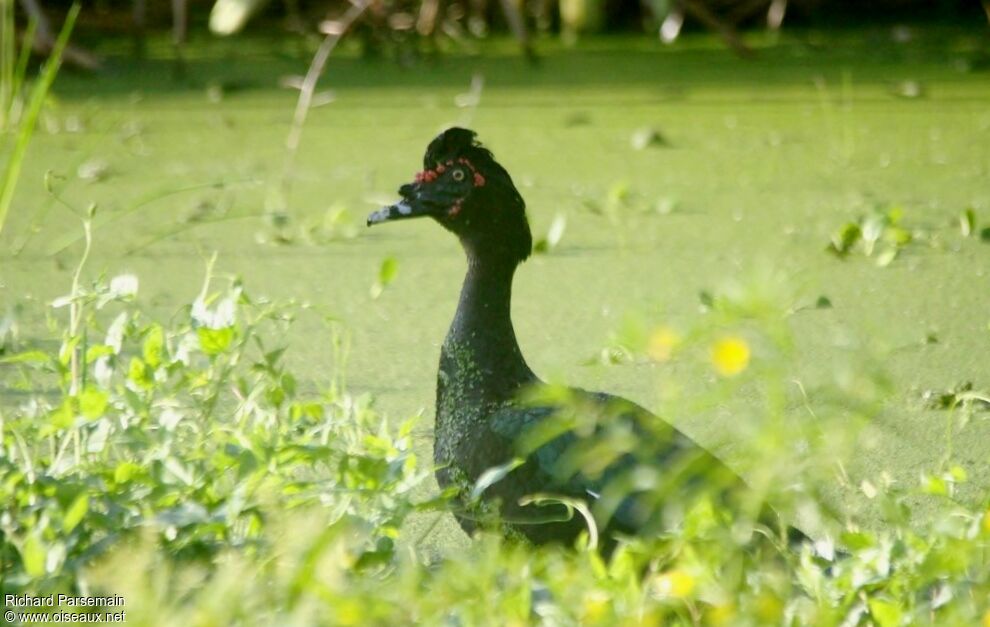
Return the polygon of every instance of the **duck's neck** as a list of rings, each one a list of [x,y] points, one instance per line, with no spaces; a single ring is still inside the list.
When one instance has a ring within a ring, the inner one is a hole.
[[[525,362],[518,345],[511,320],[511,296],[512,282],[517,262],[479,258],[468,251],[468,267],[456,314],[441,351],[440,375],[442,392],[444,387],[461,401],[474,402],[482,401],[495,402],[509,399],[524,385],[533,381],[536,377]]]

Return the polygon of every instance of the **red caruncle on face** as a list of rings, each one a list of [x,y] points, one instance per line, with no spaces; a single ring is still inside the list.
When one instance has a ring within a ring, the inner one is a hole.
[[[454,160],[449,160],[445,163],[438,164],[434,169],[427,169],[420,172],[416,173],[414,179],[416,183],[431,183],[437,180],[450,167],[454,166]],[[471,170],[473,177],[473,187],[483,187],[486,183],[486,179],[467,158],[462,157],[457,159],[457,162],[466,166]]]

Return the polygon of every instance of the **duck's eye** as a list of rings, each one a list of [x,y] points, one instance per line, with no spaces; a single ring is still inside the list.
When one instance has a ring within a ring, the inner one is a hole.
[[[455,181],[460,182],[465,179],[465,172],[461,169],[454,169],[452,172],[452,176]]]

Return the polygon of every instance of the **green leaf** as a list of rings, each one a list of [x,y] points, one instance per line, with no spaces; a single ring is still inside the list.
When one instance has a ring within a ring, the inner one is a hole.
[[[76,413],[74,405],[74,398],[70,397],[65,397],[58,409],[51,413],[49,417],[52,425],[58,429],[67,429],[73,425]]]
[[[650,147],[660,147],[669,145],[668,141],[660,131],[652,127],[644,127],[636,130],[633,134],[630,141],[634,150],[644,150]]]
[[[134,462],[126,461],[117,465],[114,471],[114,481],[119,484],[128,482],[133,478],[142,472],[143,468]]]
[[[153,386],[153,381],[149,375],[148,369],[142,358],[135,357],[130,361],[128,373],[128,379],[142,388],[149,389]]]
[[[306,417],[318,420],[323,416],[324,409],[322,404],[314,402],[307,403],[299,402],[291,404],[290,413],[291,420],[298,420]]]
[[[378,539],[375,550],[363,552],[354,565],[354,569],[359,571],[388,564],[392,560],[395,550],[393,541],[387,537],[383,537]]]
[[[972,235],[976,232],[976,216],[973,208],[968,208],[960,214],[959,218],[960,230],[963,237],[968,237]]]
[[[388,285],[396,278],[398,271],[398,262],[395,258],[390,256],[383,260],[379,270],[378,281],[384,286]]]
[[[875,539],[872,535],[865,532],[858,532],[848,531],[841,534],[840,539],[843,545],[851,551],[857,551],[873,547],[876,543]]]
[[[144,340],[142,352],[144,360],[151,368],[157,368],[162,362],[164,347],[164,331],[162,327],[156,324],[150,327]]]
[[[943,477],[931,476],[922,476],[922,491],[927,494],[942,496],[948,495],[949,491],[949,485]]]
[[[609,210],[613,211],[628,203],[631,197],[632,193],[629,182],[622,180],[614,182],[610,187],[607,196],[607,203]]]
[[[903,613],[899,605],[893,602],[881,599],[874,598],[869,600],[869,605],[870,613],[877,622],[880,627],[895,627],[901,624]]]
[[[102,417],[108,405],[109,400],[109,396],[107,392],[93,387],[87,387],[78,397],[80,412],[84,417],[90,420],[94,420]]]
[[[501,465],[489,468],[483,472],[473,486],[470,494],[472,499],[477,499],[492,485],[500,481],[504,478],[511,472],[523,464],[526,460],[519,458],[514,458],[506,463]]]
[[[840,256],[844,256],[848,254],[856,243],[858,242],[862,234],[859,224],[853,222],[849,222],[842,227],[839,231],[832,235],[831,242],[829,249],[833,252]]]
[[[899,227],[888,227],[884,233],[884,239],[898,247],[908,245],[913,239],[913,234],[909,230]]]
[[[968,479],[968,475],[964,467],[956,465],[950,468],[948,472],[953,481],[960,483],[966,482]]]
[[[715,309],[715,298],[712,293],[706,290],[699,291],[699,301],[702,306],[706,309]]]
[[[383,260],[379,270],[378,277],[371,287],[370,292],[371,299],[376,299],[383,293],[385,288],[394,280],[398,272],[398,261],[393,257],[388,257]]]
[[[86,355],[86,363],[90,364],[103,357],[111,356],[115,354],[115,351],[113,347],[106,344],[95,344],[87,348]]]
[[[88,511],[89,503],[89,499],[87,494],[83,493],[76,498],[65,513],[63,520],[63,531],[68,534],[79,524]]]
[[[876,257],[876,265],[879,267],[885,267],[890,265],[896,258],[898,254],[898,248],[887,248]]]
[[[24,544],[22,551],[22,556],[25,572],[32,577],[42,577],[45,573],[46,549],[37,532],[29,535]]]
[[[562,214],[558,213],[551,224],[546,236],[537,241],[534,247],[534,252],[541,253],[546,253],[555,248],[559,243],[563,235],[566,228],[566,216]]]
[[[885,216],[873,215],[863,221],[860,227],[860,234],[865,246],[867,256],[871,255],[875,244],[881,237],[884,233],[887,220]]]
[[[50,360],[48,354],[41,351],[26,351],[5,357],[0,359],[0,363],[12,364],[17,363],[46,363]]]
[[[266,364],[269,368],[274,368],[282,357],[287,347],[282,347],[277,349],[270,351],[264,354],[264,360]]]
[[[284,388],[278,385],[272,385],[266,392],[266,398],[269,403],[274,406],[277,407],[281,406],[285,399],[286,395]]]
[[[222,353],[228,349],[232,342],[234,337],[234,331],[233,327],[227,327],[216,329],[201,327],[197,329],[197,334],[200,344],[201,350],[206,354],[212,356]]]

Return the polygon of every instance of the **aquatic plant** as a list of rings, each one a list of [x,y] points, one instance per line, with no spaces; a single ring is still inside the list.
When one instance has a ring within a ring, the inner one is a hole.
[[[732,459],[780,510],[815,523],[817,542],[796,547],[772,542],[755,551],[748,537],[761,529],[741,526],[717,501],[703,501],[686,513],[683,524],[662,534],[620,543],[608,561],[588,549],[588,534],[575,546],[533,547],[482,531],[472,546],[440,553],[424,540],[449,507],[446,494],[432,494],[424,483],[433,470],[411,448],[415,419],[394,423],[376,412],[370,397],[349,395],[338,372],[310,390],[286,366],[285,330],[305,307],[253,297],[238,278],[217,278],[211,264],[198,297],[168,320],[153,319],[141,310],[138,277],[123,275],[88,283],[78,278],[69,293],[51,304],[57,343],[24,345],[0,361],[0,384],[6,389],[0,422],[0,586],[5,594],[122,594],[130,622],[147,625],[439,623],[672,624],[974,624],[986,619],[990,589],[990,514],[985,501],[963,496],[968,473],[949,457],[924,473],[917,487],[894,483],[886,473],[850,478],[842,459],[888,395],[882,370],[870,365],[828,385],[811,386],[791,368],[795,349],[788,322],[800,310],[766,280],[714,291],[694,324],[676,326],[644,317],[646,333],[624,335],[630,356],[656,364],[661,416],[691,411],[713,414],[742,394],[752,402],[732,404],[739,438]],[[834,490],[867,498],[883,516],[878,525],[843,513],[825,493]],[[693,397],[675,392],[705,370],[715,377],[708,391]],[[339,355],[345,342],[338,331],[332,353]],[[574,453],[611,456],[607,447]]]

